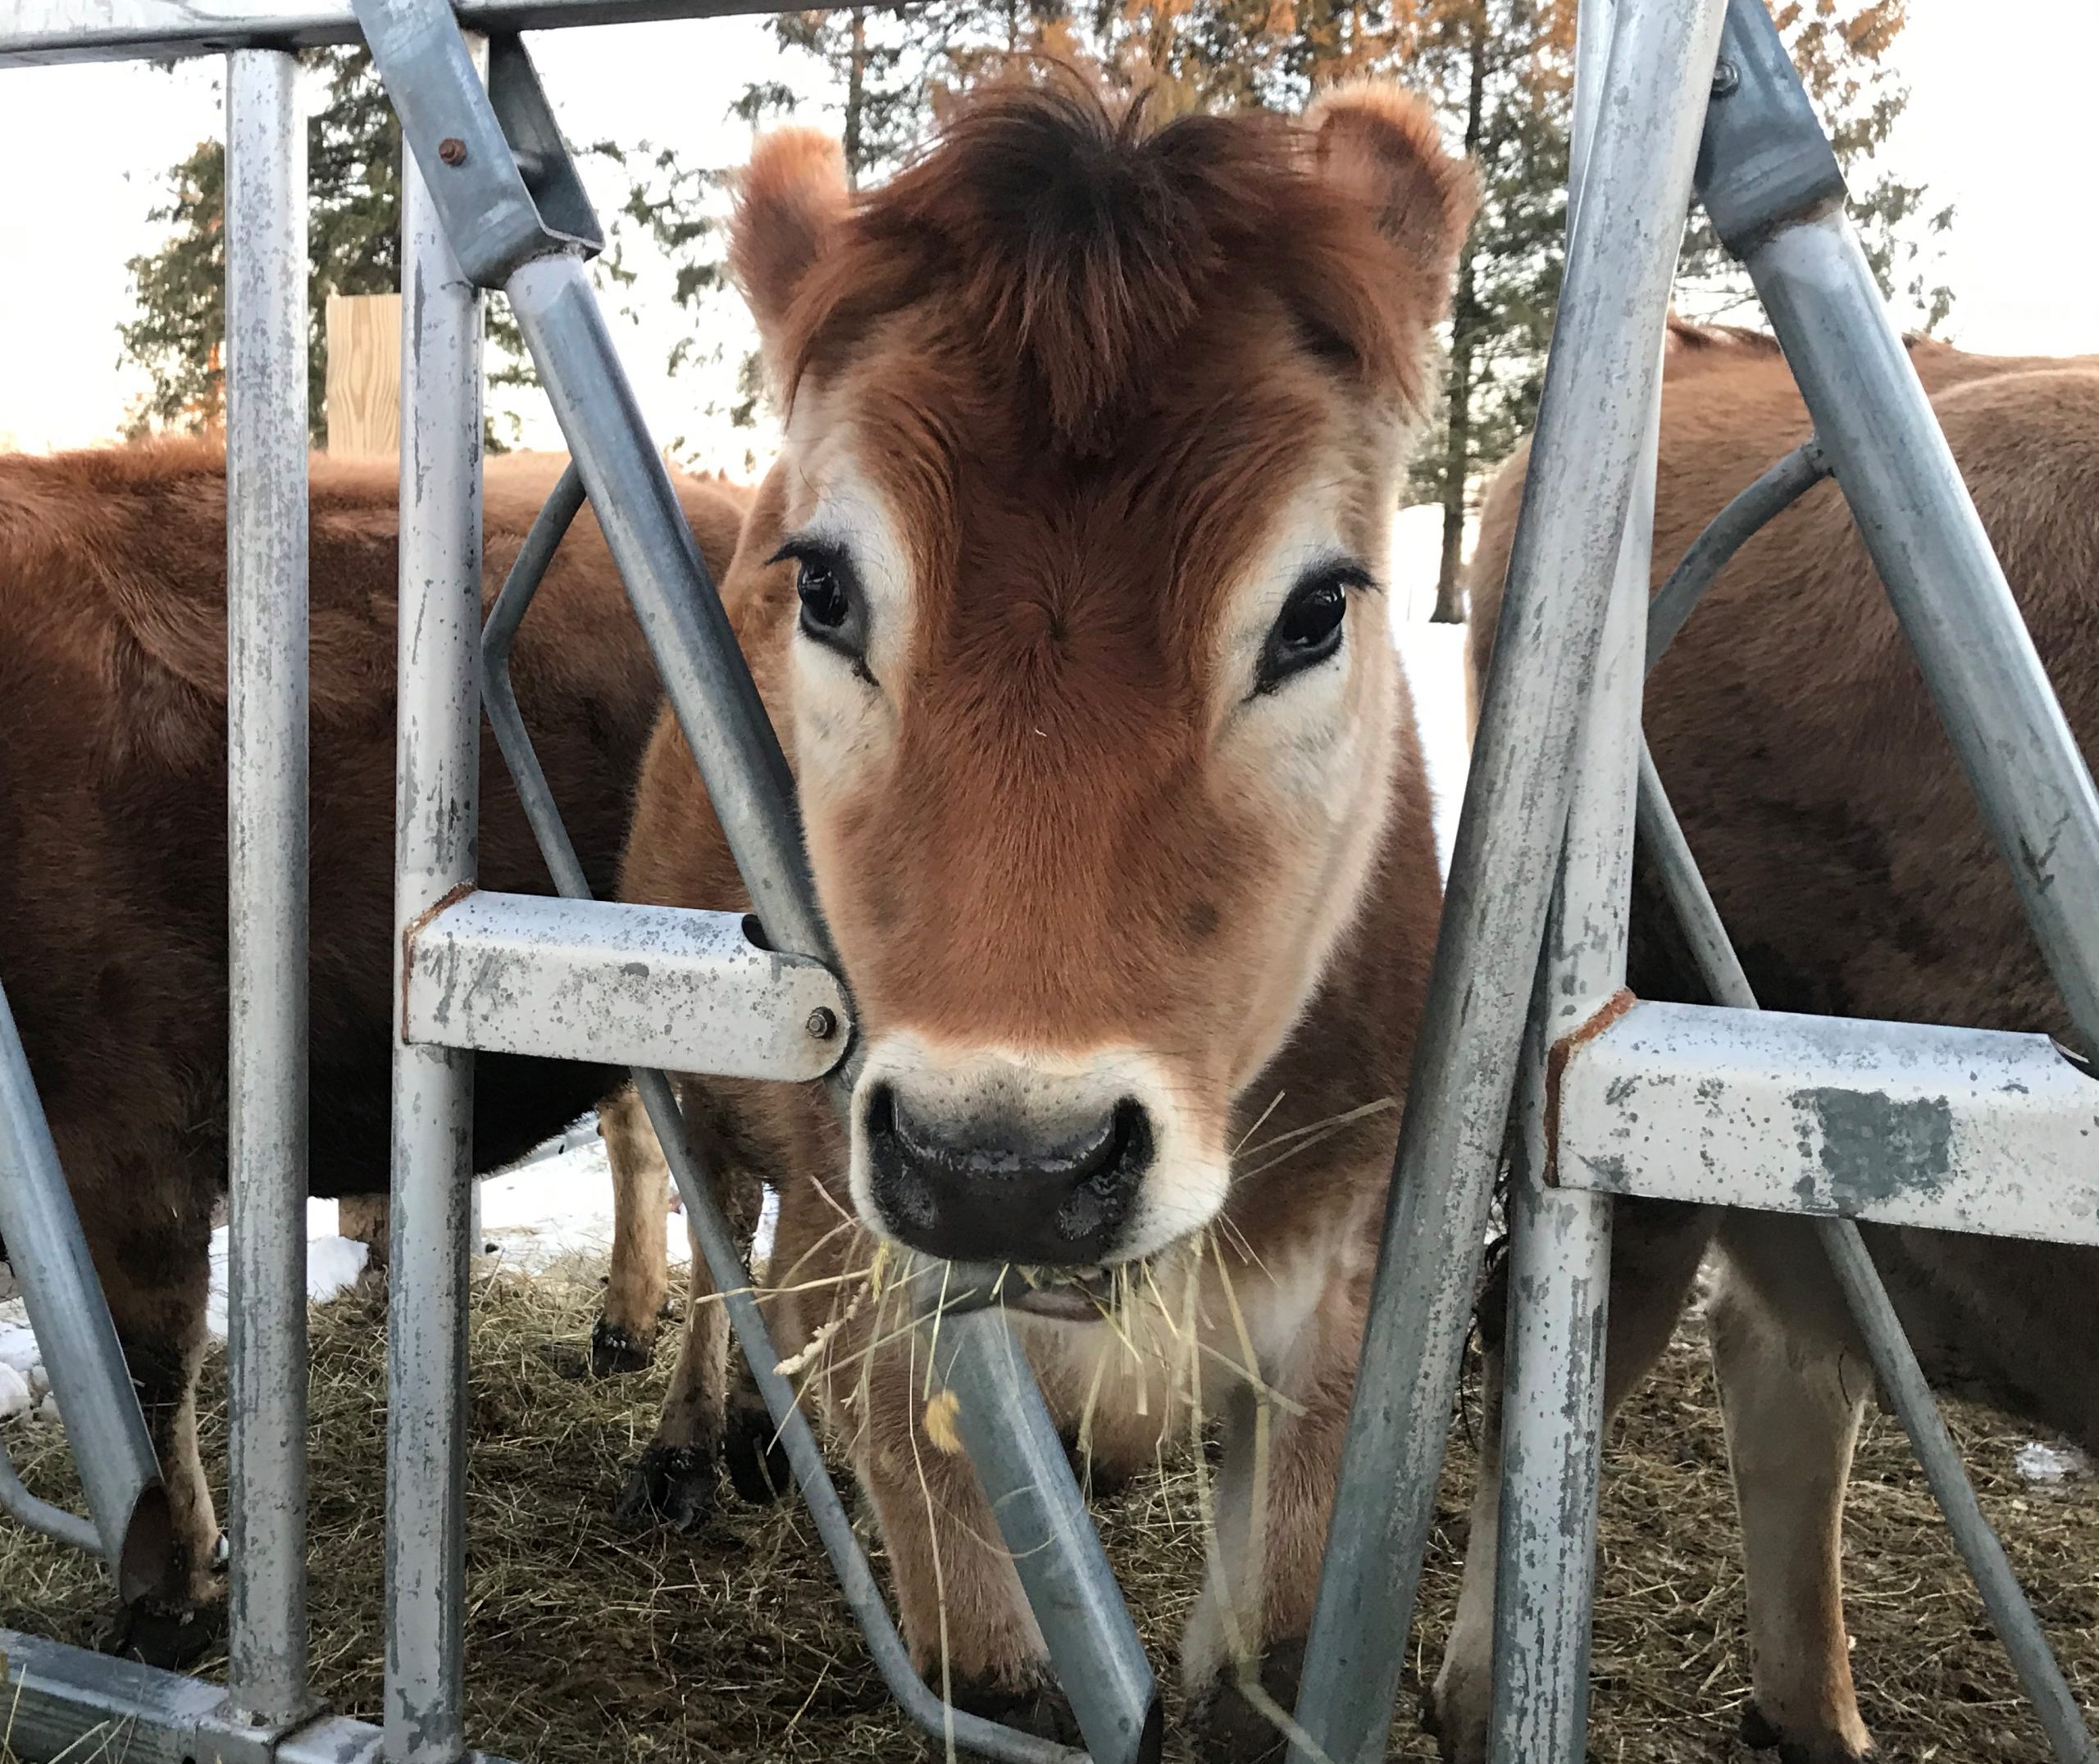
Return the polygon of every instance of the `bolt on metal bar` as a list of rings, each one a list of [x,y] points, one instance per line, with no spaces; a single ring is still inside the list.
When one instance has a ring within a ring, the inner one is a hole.
[[[229,1694],[235,1707],[266,1726],[301,1716],[311,1705],[307,1683],[307,347],[306,119],[298,98],[296,57],[275,49],[239,49],[227,57],[225,207],[229,1041],[229,1503],[230,1526]]]
[[[396,972],[389,1316],[385,1746],[389,1764],[452,1764],[463,1754],[464,1506],[467,1438],[467,1315],[472,1153],[472,1054],[399,1039],[404,972]],[[398,685],[395,928],[398,939],[474,879],[477,857],[479,661],[481,616],[481,294],[461,273],[417,163],[403,161],[403,320]]]
[[[829,1557],[885,1683],[905,1712],[930,1734],[1009,1764],[1077,1764],[1087,1755],[951,1708],[931,1691],[911,1662],[855,1534],[794,1387],[776,1370],[780,1358],[758,1305],[750,1275],[689,1139],[667,1073],[636,1067],[631,1073],[701,1243],[703,1255]],[[483,629],[484,707],[516,783],[529,824],[561,895],[589,900],[590,890],[518,709],[509,678],[509,658],[515,639],[561,540],[584,502],[580,474],[571,462],[536,518]]]
[[[1881,1386],[1895,1407],[1989,1615],[2060,1764],[2093,1764],[2099,1753],[2042,1630],[1985,1515],[1855,1221],[1820,1217],[1814,1225],[1865,1343]],[[1639,836],[1697,962],[1702,980],[1715,1003],[1745,1011],[1758,1010],[1758,1002],[1678,821],[1650,754],[1643,747],[1637,808]]]
[[[1727,504],[1701,531],[1653,598],[1647,612],[1646,666],[1652,668],[1710,587],[1745,543],[1830,473],[1829,464],[1818,443],[1811,439],[1775,462]]]
[[[1295,1745],[1293,1758],[1360,1764],[1383,1756],[1428,1530],[1482,1253],[1484,1230],[1572,786],[1582,705],[1600,639],[1660,361],[1660,335],[1719,22],[1719,0],[1659,7],[1641,98],[1614,96],[1600,114],[1584,189],[1582,226],[1570,250],[1532,461],[1400,1138],[1371,1310],[1295,1716],[1318,1749]]]
[[[1586,1747],[1613,1208],[1610,1197],[1552,1186],[1546,1121],[1550,1051],[1617,1007],[1624,978],[1660,389],[1660,371],[1650,382],[1636,469],[1586,714],[1512,1132],[1509,1279],[1489,1748],[1495,1764],[1579,1763]],[[1581,234],[1587,163],[1605,93],[1634,91],[1649,61],[1655,10],[1633,0],[1586,0],[1578,11],[1573,151],[1570,161],[1570,234]],[[1664,338],[1658,325],[1651,346],[1660,362]]]
[[[4,991],[0,989],[0,1227],[39,1346],[59,1399],[61,1416],[93,1519],[93,1525],[23,1493],[0,1502],[24,1522],[76,1547],[98,1552],[109,1565],[121,1598],[128,1601],[166,1589],[171,1575],[172,1525],[160,1472],[116,1332]],[[10,1469],[9,1497],[20,1486]]]
[[[1758,0],[1732,0],[1725,52],[1742,76],[1731,93],[1717,101],[1701,184],[1723,238],[1747,267],[1985,819],[2006,857],[2044,957],[2088,1051],[2099,1052],[2099,794],[2051,686],[1960,472],[1842,207],[1769,171],[1810,157],[1809,139],[1828,152],[1772,21]],[[1738,143],[1761,148],[1754,161],[1723,157]]]

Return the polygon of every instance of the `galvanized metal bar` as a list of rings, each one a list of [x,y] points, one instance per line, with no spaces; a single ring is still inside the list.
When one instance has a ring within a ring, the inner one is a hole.
[[[2099,1053],[2099,793],[2057,702],[1960,472],[1842,207],[1769,170],[1805,161],[1821,134],[1760,0],[1732,0],[1725,52],[1740,70],[1738,84],[1714,106],[1714,134],[1701,175],[1722,236],[1748,269],[1958,757],[2011,872],[2044,957],[2087,1048]]]
[[[987,1489],[999,1528],[1045,1636],[1060,1632],[1092,1635],[1100,1676],[1059,1676],[1094,1764],[1142,1764],[1159,1758],[1164,1715],[1144,1648],[1113,1580],[1031,1371],[1012,1330],[995,1308],[942,1318],[931,1339],[940,1381],[958,1396],[954,1423],[972,1464]]]
[[[1697,536],[1651,601],[1647,618],[1646,663],[1651,670],[1713,582],[1746,541],[1829,474],[1829,465],[1818,443],[1811,439],[1775,462],[1728,503]]]
[[[820,1080],[839,1061],[853,1026],[844,990],[827,969],[808,958],[781,955],[750,941],[747,915],[476,891],[445,907],[411,930],[406,949],[405,1036],[412,1043],[614,1064],[645,1064],[694,1074],[791,1081]]]
[[[1008,1764],[1081,1764],[1085,1754],[951,1708],[931,1692],[913,1666],[840,1500],[797,1393],[777,1369],[780,1359],[757,1303],[748,1268],[692,1148],[667,1073],[638,1066],[631,1074],[676,1180],[712,1277],[826,1550],[883,1680],[907,1715],[932,1736]],[[562,536],[581,507],[581,475],[571,465],[544,507],[489,616],[483,639],[486,712],[520,789],[521,802],[561,894],[572,902],[589,900],[590,889],[540,766],[508,681],[510,648]]]
[[[1898,1415],[1999,1636],[2060,1764],[2093,1764],[2099,1753],[2042,1630],[1975,1497],[1961,1461],[1855,1218],[1819,1218],[1816,1229],[1885,1392]],[[1669,904],[1696,955],[1703,980],[1718,1005],[1741,1013],[1757,1012],[1757,1001],[1685,839],[1651,760],[1644,752],[1640,787],[1639,835],[1662,880]],[[1946,1074],[1949,1087],[1965,1080],[1995,1108],[2010,1109],[2036,1093],[2073,1085],[2089,1112],[2092,1081],[2047,1048],[2029,1048],[2030,1071],[2008,1077],[1956,1054]],[[2012,1148],[1990,1172],[2001,1185],[2033,1180],[2036,1174]],[[1860,1144],[1886,1168],[1901,1147],[1896,1143]],[[2086,1166],[2095,1122],[2081,1134]],[[1996,1037],[1999,1041],[2046,1043],[2042,1037]],[[2048,1190],[2053,1173],[2040,1172],[2038,1187]],[[1948,1035],[1978,1039],[1983,1032],[1950,1030]],[[2085,1217],[2099,1212],[2087,1196]]]
[[[389,1360],[385,1748],[390,1764],[452,1764],[465,1753],[462,1706],[467,1280],[472,1161],[472,1055],[398,1039],[395,1045]],[[395,924],[401,938],[473,881],[477,855],[480,636],[481,622],[481,295],[460,271],[417,164],[403,164],[403,306]],[[397,1023],[407,980],[397,975]]]
[[[2099,1176],[2090,1153],[2099,1137],[2099,1086],[2046,1035],[1787,1014],[1643,1001],[1563,1054],[1557,1087],[1556,1171],[1564,1186],[1696,1203],[1869,1220],[1887,1225],[2099,1245]]]
[[[2094,1764],[2099,1755],[2078,1703],[1992,1527],[1980,1507],[1959,1454],[1855,1222],[1847,1219],[1819,1221],[1817,1232],[1863,1335],[1881,1388],[1893,1403],[1936,1498],[2059,1764]]]
[[[769,944],[836,966],[827,932],[815,907],[790,772],[660,457],[649,443],[647,428],[581,261],[567,255],[533,260],[515,273],[505,290],[663,678],[667,695],[690,747]]]
[[[0,17],[0,67],[120,60],[163,61],[247,48],[303,48],[357,42],[362,34],[350,0],[16,0]],[[659,20],[726,16],[785,10],[772,0],[454,0],[453,10],[463,27],[487,34]]]
[[[101,1538],[93,1521],[33,1495],[22,1482],[3,1444],[0,1444],[0,1506],[29,1528],[78,1551],[92,1555],[102,1554]]]
[[[1549,917],[1510,1148],[1509,1311],[1504,1362],[1490,1756],[1498,1764],[1580,1764],[1586,1748],[1613,1203],[1608,1197],[1551,1186],[1546,1141],[1549,1052],[1616,1007],[1624,980],[1660,403],[1660,375],[1646,388],[1649,400],[1602,639],[1587,702],[1555,898]],[[1639,0],[1586,0],[1578,14],[1569,234],[1580,239],[1587,153],[1606,93],[1637,90],[1658,9]],[[1658,324],[1651,346],[1660,360],[1664,328]]]
[[[0,1696],[7,1702],[8,1753],[28,1764],[58,1764],[106,1751],[121,1754],[127,1764],[190,1764],[224,1757],[223,1692],[207,1681],[18,1632],[0,1629]],[[376,1764],[382,1748],[379,1728],[345,1718],[323,1716],[294,1728],[271,1742],[276,1764]],[[503,1764],[493,1756],[474,1754],[475,1764]]]
[[[929,1734],[968,1753],[1009,1764],[1086,1764],[1088,1754],[949,1708],[925,1685],[908,1657],[826,1466],[809,1422],[793,1385],[783,1375],[742,1258],[690,1145],[669,1079],[663,1072],[636,1068],[631,1075],[666,1157],[705,1260],[822,1540],[884,1682],[908,1716]]]
[[[227,58],[225,184],[229,985],[229,1695],[262,1726],[276,1726],[305,1715],[312,1700],[307,1686],[307,130],[294,55],[274,49],[239,49]]]
[[[71,1514],[61,1540],[99,1552],[111,1567],[121,1598],[129,1601],[164,1589],[171,1575],[172,1534],[166,1495],[137,1398],[4,989],[0,991],[0,1229],[43,1357],[59,1398],[61,1415],[93,1518],[91,1537],[83,1535]],[[11,1501],[8,1510],[51,1535],[62,1534],[57,1520]]]
[[[530,529],[482,630],[480,680],[485,712],[558,893],[573,899],[588,899],[591,891],[518,708],[510,675],[510,657],[518,630],[560,543],[585,501],[581,472],[571,460]],[[672,1059],[634,1061],[676,1066]]]
[[[1300,1764],[1323,1755],[1346,1764],[1381,1758],[1391,1715],[1477,1275],[1487,1215],[1572,784],[1580,708],[1599,643],[1658,371],[1660,334],[1720,18],[1719,0],[1662,7],[1640,86],[1604,109],[1584,180],[1582,228],[1570,252],[1530,471],[1403,1121],[1373,1303],[1296,1716],[1318,1749],[1294,1748]]]
[[[646,429],[580,262],[562,256],[535,260],[513,275],[506,290],[662,674],[668,698],[703,775],[716,812],[772,945],[836,964],[808,875],[790,774]],[[1090,1526],[1077,1532],[1059,1517],[1077,1487],[1063,1455],[1036,1480],[1009,1485],[986,1478],[995,1506],[1040,1505],[1029,1526],[1062,1559],[1054,1571],[1039,1559],[1030,1571],[1094,1584],[1094,1597],[1081,1607],[1061,1599],[1036,1612],[1061,1681],[1124,1690],[1131,1681],[1118,1631],[1100,1630],[1076,1616],[1120,1600]],[[990,1362],[966,1358],[955,1370],[958,1399],[1036,1434],[1050,1429],[1040,1395],[985,1375]],[[850,1053],[833,1079],[841,1103],[849,1092],[854,1057]],[[1149,1694],[1125,1716],[1141,1731],[1147,1717]],[[990,1316],[980,1327],[1005,1330],[1003,1317]]]

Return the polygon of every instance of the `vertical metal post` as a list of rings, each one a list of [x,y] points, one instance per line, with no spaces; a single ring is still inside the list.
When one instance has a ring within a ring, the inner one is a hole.
[[[1660,402],[1659,375],[1648,391],[1646,425],[1582,738],[1557,888],[1548,925],[1512,1143],[1509,1324],[1505,1365],[1490,1754],[1496,1764],[1578,1763],[1585,1753],[1613,1203],[1609,1197],[1551,1186],[1545,1120],[1548,1051],[1609,1009],[1623,984]],[[1570,234],[1578,232],[1584,173],[1604,93],[1637,81],[1643,45],[1632,0],[1585,0],[1579,11],[1569,210]],[[1662,341],[1659,325],[1651,344],[1659,361]]]
[[[451,1764],[463,1754],[463,1644],[467,1310],[472,1153],[472,1055],[400,1042],[397,971],[389,1358],[387,1572],[385,1750],[390,1764]],[[473,880],[476,866],[481,552],[481,296],[459,270],[417,164],[404,155],[403,394],[398,688],[396,933],[401,933]]]
[[[1485,1224],[1570,793],[1583,688],[1598,648],[1660,363],[1655,341],[1661,331],[1722,17],[1720,0],[1679,1],[1631,11],[1623,63],[1640,78],[1606,94],[1590,157],[1581,233],[1570,253],[1523,506],[1395,1164],[1378,1270],[1296,1715],[1314,1748],[1294,1747],[1298,1763],[1365,1764],[1383,1757],[1482,1249]]]
[[[229,1688],[232,1704],[259,1723],[284,1724],[306,1712],[307,972],[307,373],[306,130],[292,53],[262,48],[229,54],[225,160],[229,895],[230,1493],[231,1538]]]

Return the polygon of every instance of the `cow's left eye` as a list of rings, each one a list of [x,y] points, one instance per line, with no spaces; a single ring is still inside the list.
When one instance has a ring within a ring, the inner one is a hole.
[[[1271,692],[1291,677],[1328,660],[1338,652],[1342,643],[1349,589],[1374,585],[1370,572],[1352,560],[1340,560],[1319,565],[1300,578],[1272,628],[1264,645],[1256,681],[1256,692]]]
[[[771,561],[794,561],[798,567],[799,630],[807,639],[844,657],[864,672],[867,642],[866,601],[849,556],[839,546],[813,539],[797,539],[783,544]]]

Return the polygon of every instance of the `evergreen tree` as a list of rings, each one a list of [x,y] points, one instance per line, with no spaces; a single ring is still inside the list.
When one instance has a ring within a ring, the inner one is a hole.
[[[358,48],[311,51],[305,61],[326,77],[328,102],[308,123],[309,408],[311,431],[316,441],[325,434],[325,316],[327,295],[391,292],[398,288],[399,145],[398,124],[364,49]],[[170,173],[168,196],[148,217],[173,230],[162,249],[129,261],[138,312],[118,330],[125,356],[146,368],[152,384],[127,425],[133,435],[154,428],[216,429],[223,416],[224,256],[224,143],[205,142]]]

